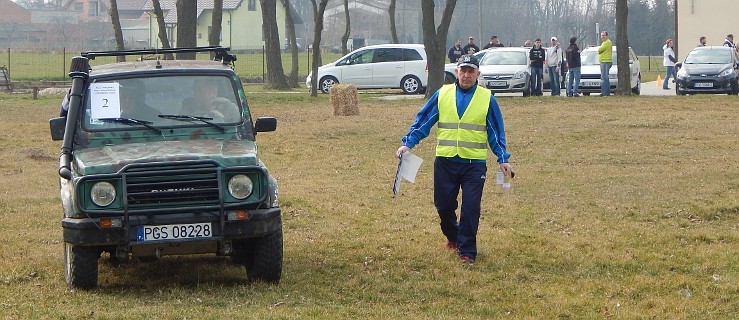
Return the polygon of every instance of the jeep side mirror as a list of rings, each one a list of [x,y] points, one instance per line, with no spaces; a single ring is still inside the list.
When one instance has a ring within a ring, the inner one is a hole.
[[[258,132],[268,132],[275,131],[276,129],[277,123],[277,119],[273,117],[261,117],[256,120],[255,127],[255,131]]]
[[[67,118],[65,117],[56,117],[58,118],[53,118],[49,120],[50,130],[51,137],[53,141],[59,141],[63,140],[65,131],[66,122]]]

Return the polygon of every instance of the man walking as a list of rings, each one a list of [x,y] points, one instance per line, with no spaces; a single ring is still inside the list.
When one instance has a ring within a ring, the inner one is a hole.
[[[539,96],[543,95],[542,88],[543,68],[545,57],[546,52],[541,46],[541,40],[537,38],[534,42],[534,46],[530,50],[529,54],[530,64],[531,74],[530,72],[529,86],[532,96]]]
[[[601,46],[598,49],[598,56],[600,65],[601,79],[601,96],[610,96],[610,89],[609,71],[612,65],[612,43],[608,36],[608,32],[602,31],[600,35],[602,42]]]
[[[409,131],[402,139],[402,145],[396,152],[396,157],[400,158],[405,152],[409,151],[430,133],[431,128],[437,123],[437,137],[436,156],[434,164],[434,203],[440,218],[441,231],[447,239],[446,248],[456,249],[461,261],[466,264],[474,264],[477,256],[476,238],[480,217],[482,193],[487,171],[486,162],[489,147],[497,157],[499,168],[505,175],[512,175],[512,167],[508,162],[510,155],[506,150],[506,140],[502,114],[496,100],[489,91],[477,85],[477,80],[480,74],[478,61],[473,55],[465,55],[459,60],[456,71],[458,78],[457,83],[445,85],[434,94],[419,111]],[[456,214],[460,189],[462,190],[462,201],[459,221]]]
[[[562,52],[557,38],[552,36],[551,41],[551,46],[547,50],[546,62],[549,73],[550,84],[551,90],[551,96],[560,96],[560,71],[562,60]]]

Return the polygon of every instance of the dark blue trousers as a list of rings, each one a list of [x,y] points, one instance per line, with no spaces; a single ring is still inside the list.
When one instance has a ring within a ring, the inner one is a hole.
[[[470,163],[453,161],[447,158],[437,157],[434,164],[434,203],[439,213],[441,230],[448,240],[457,243],[460,255],[477,258],[476,235],[478,230],[481,207],[481,199],[486,175],[487,167],[485,162],[474,162]],[[458,197],[460,189],[462,190],[462,204],[458,222],[456,212],[458,205]]]

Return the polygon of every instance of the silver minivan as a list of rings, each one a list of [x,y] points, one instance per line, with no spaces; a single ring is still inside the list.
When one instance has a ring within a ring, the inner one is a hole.
[[[401,88],[404,93],[415,94],[424,92],[428,77],[428,67],[426,53],[422,44],[386,44],[363,47],[352,52],[332,63],[319,67],[318,72],[318,89],[327,94],[334,84],[342,83],[355,85],[359,89]],[[306,80],[306,86],[310,89],[313,75],[311,71]]]

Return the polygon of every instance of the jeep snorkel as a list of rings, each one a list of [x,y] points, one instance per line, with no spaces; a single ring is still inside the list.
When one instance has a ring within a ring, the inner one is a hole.
[[[75,133],[75,129],[80,108],[84,85],[89,75],[90,67],[88,58],[77,56],[72,59],[69,75],[72,79],[72,83],[69,98],[69,106],[61,150],[59,162],[59,176],[67,180],[72,180],[71,164],[72,156],[71,151]]]

